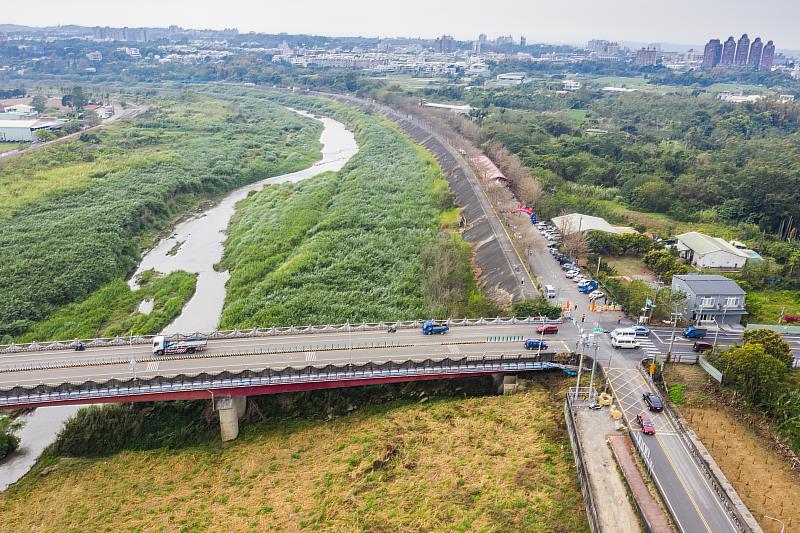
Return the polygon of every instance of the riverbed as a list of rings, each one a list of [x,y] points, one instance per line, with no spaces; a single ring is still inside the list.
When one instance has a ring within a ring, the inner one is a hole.
[[[302,181],[326,172],[339,171],[359,151],[354,135],[341,123],[328,118],[319,118],[302,111],[294,110],[300,114],[323,122],[323,131],[320,138],[322,145],[322,159],[307,169],[261,180],[230,192],[217,204],[177,225],[172,235],[162,240],[143,257],[138,269],[129,281],[131,289],[138,289],[137,278],[142,272],[152,269],[164,274],[181,270],[198,274],[195,293],[177,318],[164,329],[164,333],[213,332],[218,326],[226,296],[225,285],[230,276],[227,271],[217,272],[214,267],[222,258],[227,227],[235,212],[236,205],[253,191],[261,190],[265,185]],[[64,424],[81,406],[42,407],[22,417],[26,425],[19,433],[21,440],[20,449],[7,460],[0,464],[0,492],[21,478],[34,464],[44,449],[54,441]],[[152,309],[152,302],[147,302],[143,310]]]

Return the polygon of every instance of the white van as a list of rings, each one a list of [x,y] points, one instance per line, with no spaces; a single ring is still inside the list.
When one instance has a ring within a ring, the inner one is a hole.
[[[613,342],[613,339],[636,339],[636,331],[632,328],[616,328],[610,334]]]
[[[632,349],[639,348],[640,344],[638,340],[634,338],[618,337],[612,337],[611,343],[614,348],[621,348],[623,349],[628,348]]]
[[[545,287],[544,292],[547,298],[555,298],[556,296],[556,289],[551,285],[545,285]]]

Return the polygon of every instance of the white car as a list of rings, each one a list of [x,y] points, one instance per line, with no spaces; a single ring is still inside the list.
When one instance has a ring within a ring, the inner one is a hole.
[[[602,298],[605,296],[603,292],[598,290],[591,292],[588,298],[592,301]]]
[[[639,348],[640,344],[638,340],[622,337],[612,337],[611,342],[612,346],[616,348],[623,348],[632,349]]]
[[[571,279],[578,275],[579,275],[579,271],[575,270],[572,270],[567,272],[566,271],[565,276],[566,278]]]

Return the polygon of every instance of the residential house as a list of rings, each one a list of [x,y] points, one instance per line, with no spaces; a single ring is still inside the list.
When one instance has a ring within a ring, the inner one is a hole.
[[[699,268],[732,271],[740,270],[746,264],[748,257],[746,253],[723,239],[709,236],[701,233],[693,231],[676,236],[678,256],[687,263]]]
[[[673,293],[681,292],[686,295],[686,302],[685,309],[682,314],[682,319],[688,322],[734,326],[739,325],[743,316],[747,314],[745,307],[745,291],[734,281],[726,277],[715,274],[705,275],[697,274],[673,275],[671,286]]]

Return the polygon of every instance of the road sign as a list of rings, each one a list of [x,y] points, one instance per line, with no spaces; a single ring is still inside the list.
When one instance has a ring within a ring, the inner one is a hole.
[[[594,333],[603,333],[603,331],[604,331],[602,327],[594,327],[592,331]]]

